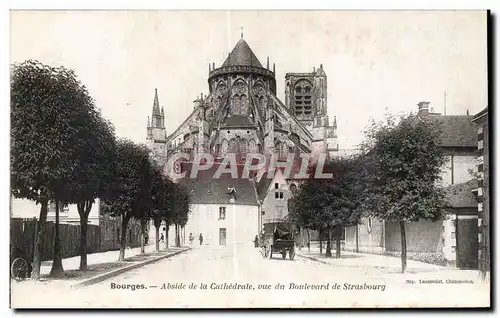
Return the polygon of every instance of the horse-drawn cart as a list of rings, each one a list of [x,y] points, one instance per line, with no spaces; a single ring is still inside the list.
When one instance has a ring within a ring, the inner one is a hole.
[[[283,222],[273,222],[264,224],[264,228],[261,234],[260,246],[261,248],[261,253],[264,258],[272,258],[272,255],[277,253],[281,254],[283,259],[286,259],[287,252],[290,260],[293,260],[295,255],[295,238],[294,227],[291,223]]]

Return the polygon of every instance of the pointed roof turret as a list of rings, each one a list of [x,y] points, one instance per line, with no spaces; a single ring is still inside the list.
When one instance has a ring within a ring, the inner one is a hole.
[[[159,101],[156,87],[155,89],[155,92],[153,106],[153,116],[160,116],[161,114],[160,112]]]
[[[255,66],[263,68],[262,64],[260,62],[251,49],[245,40],[240,39],[225,61],[222,65],[222,67],[229,66],[239,65],[250,66]]]

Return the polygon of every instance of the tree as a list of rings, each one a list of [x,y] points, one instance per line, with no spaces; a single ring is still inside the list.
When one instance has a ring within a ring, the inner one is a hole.
[[[123,261],[125,257],[126,235],[128,224],[131,218],[142,219],[150,206],[152,177],[152,166],[149,159],[149,152],[145,146],[138,145],[127,139],[121,139],[117,141],[116,154],[116,169],[109,195],[103,203],[103,211],[121,219],[120,240],[120,248],[119,261]]]
[[[173,211],[172,203],[175,193],[174,187],[176,186],[163,172],[160,168],[155,168],[153,178],[153,193],[152,191],[153,212],[151,216],[155,227],[156,245],[156,250],[159,251],[159,229],[163,220],[165,220],[168,227],[172,223]],[[166,248],[168,248],[168,229],[167,231],[166,244]]]
[[[85,122],[86,130],[82,132],[82,143],[78,154],[79,162],[79,169],[74,169],[71,181],[64,186],[64,197],[77,204],[77,208],[80,219],[80,240],[79,244],[80,260],[80,264],[79,269],[83,271],[87,270],[87,240],[88,218],[89,214],[96,199],[105,199],[110,190],[116,168],[116,141],[112,124],[103,118],[99,112],[93,106],[89,112],[89,117]]]
[[[184,227],[188,220],[190,208],[190,196],[188,190],[183,186],[179,184],[174,184],[173,189],[173,195],[171,199],[172,209],[173,213],[172,218],[173,223],[175,226],[175,246],[180,248],[180,229]]]
[[[356,177],[357,161],[353,159],[345,158],[335,158],[329,162],[325,166],[326,171],[333,174],[332,178],[326,179],[309,179],[301,186],[292,208],[290,216],[298,225],[311,229],[316,229],[320,231],[320,235],[327,233],[327,245],[326,256],[331,258],[331,239],[333,233],[336,240],[336,258],[340,257],[340,241],[343,227],[359,223],[360,213],[357,193],[355,192],[359,182]]]
[[[56,227],[54,245],[54,257],[51,275],[60,276],[64,274],[60,255],[59,220],[59,208],[61,204],[73,203],[72,198],[68,197],[65,189],[72,179],[76,171],[80,169],[80,154],[85,145],[88,128],[86,124],[92,107],[91,99],[85,87],[78,81],[74,72],[63,67],[55,68],[30,60],[19,64],[12,64],[11,83],[11,190],[14,197],[30,199],[40,205],[39,224],[35,239],[32,279],[38,279],[40,275],[41,251],[45,229],[49,201],[56,202]]]
[[[406,246],[405,223],[426,220],[436,221],[444,216],[446,203],[444,190],[438,184],[445,159],[443,151],[439,144],[440,127],[429,121],[412,115],[401,117],[399,124],[394,117],[389,116],[385,122],[375,123],[367,130],[366,139],[363,146],[366,160],[364,165],[366,181],[368,185],[364,192],[364,204],[368,209],[370,214],[387,222],[399,222],[401,237],[401,252],[402,272],[406,271]]]

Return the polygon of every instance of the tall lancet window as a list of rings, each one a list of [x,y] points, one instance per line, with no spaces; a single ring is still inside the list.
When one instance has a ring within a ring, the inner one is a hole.
[[[310,115],[312,110],[312,94],[311,83],[306,80],[299,80],[295,86],[295,111],[296,115]]]

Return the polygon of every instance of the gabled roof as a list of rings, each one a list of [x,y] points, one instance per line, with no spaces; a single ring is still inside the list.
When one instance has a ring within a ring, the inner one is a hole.
[[[476,197],[473,192],[477,187],[477,180],[471,180],[466,182],[458,184],[453,185],[445,188],[446,196],[450,207],[455,208],[473,208],[477,207],[477,202]]]
[[[241,65],[248,66],[254,66],[263,68],[262,64],[259,61],[247,43],[247,42],[242,39],[240,39],[228,57],[222,65],[222,67],[229,66]]]
[[[468,147],[477,148],[477,130],[475,126],[472,122],[473,116],[467,115],[434,115],[430,114],[426,116],[422,116],[422,118],[438,124],[441,126],[442,132],[440,138],[441,147]]]

